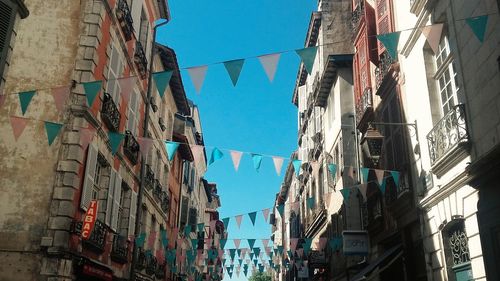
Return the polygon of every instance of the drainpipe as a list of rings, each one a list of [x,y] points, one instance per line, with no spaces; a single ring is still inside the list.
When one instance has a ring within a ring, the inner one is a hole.
[[[135,227],[132,260],[131,262],[130,277],[131,280],[135,280],[136,274],[135,267],[136,267],[138,252],[138,248],[135,242],[135,239],[139,234],[141,226],[142,208],[142,204],[145,186],[146,160],[146,155],[141,155],[140,180],[140,184],[138,192]],[[156,47],[155,46],[157,28],[161,26],[165,25],[170,21],[166,18],[165,21],[153,27],[153,33],[152,48],[150,56],[149,67],[149,71],[148,79],[146,100],[145,105],[145,111],[143,127],[143,137],[148,137],[148,131],[150,115],[150,103],[152,87],[153,59],[154,59]]]

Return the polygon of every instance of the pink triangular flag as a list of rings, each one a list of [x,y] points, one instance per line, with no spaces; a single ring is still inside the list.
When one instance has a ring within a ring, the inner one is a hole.
[[[179,230],[176,226],[172,231],[172,237],[175,239],[173,240],[177,240]]]
[[[322,250],[325,248],[327,241],[328,243],[328,238],[323,238],[323,237],[318,239],[317,246],[318,250]]]
[[[238,171],[238,169],[243,152],[230,150],[230,153],[235,170],[236,171]]]
[[[374,171],[376,175],[377,180],[380,186],[381,184],[382,186],[385,171],[383,170],[375,169]]]
[[[279,61],[280,57],[280,53],[275,53],[277,54],[272,54],[260,56],[258,58],[262,65],[265,71],[268,78],[271,82],[274,80],[275,75]]]
[[[353,167],[351,166],[345,166],[344,169],[344,175],[345,175],[351,178],[354,178],[354,174]]]
[[[154,243],[156,239],[156,231],[151,231],[153,232],[150,232],[148,239],[148,246],[152,248],[153,246],[154,248]]]
[[[280,176],[282,167],[284,160],[284,158],[275,156],[272,157],[272,158],[275,168],[277,175]]]
[[[234,239],[233,241],[236,249],[239,249],[241,241],[241,239]],[[243,250],[242,251],[243,253]]]
[[[210,230],[213,231],[215,230],[216,222],[218,221],[214,220],[211,220],[209,223]]]
[[[54,101],[55,104],[58,111],[62,112],[64,105],[66,101],[69,97],[70,91],[70,87],[68,86],[64,86],[60,87],[54,88],[52,90],[52,94]]]
[[[325,197],[325,207],[326,209],[330,209],[330,206],[332,194],[330,191],[330,193],[326,193],[324,197]]]
[[[298,238],[291,238],[290,241],[290,249],[293,251],[295,251],[298,243]]]
[[[89,143],[91,143],[96,133],[96,129],[92,128],[93,127],[89,127],[87,128],[81,128],[80,131],[80,137],[82,146],[84,150],[88,147]]]
[[[365,183],[358,185],[358,188],[363,197],[365,202],[366,202],[367,198],[366,194],[367,190],[367,184]]]
[[[191,144],[190,147],[193,153],[194,158],[196,162],[200,162],[203,158],[203,151],[204,147],[199,145],[195,145]]]
[[[131,77],[126,77],[118,79],[118,84],[119,82],[122,97],[125,103],[128,103],[130,99],[130,95],[133,89],[136,84],[137,78],[136,76],[129,76]]]
[[[262,211],[263,215],[266,223],[267,222],[268,222],[269,215],[270,213],[270,209],[268,208],[263,210]]]
[[[199,94],[205,78],[208,67],[209,66],[205,65],[203,66],[193,67],[187,69],[189,75],[192,81],[196,91]]]
[[[441,24],[436,24],[428,26],[423,27],[421,31],[422,31],[422,34],[426,37],[427,41],[429,44],[434,53],[437,54],[438,52],[438,47],[441,40],[441,36],[444,24],[440,23]]]
[[[149,152],[152,146],[153,142],[153,140],[149,138],[139,137],[137,139],[139,146],[140,152],[142,156],[146,156]]]
[[[319,162],[315,161],[311,162],[310,163],[310,164],[312,168],[312,175],[316,178],[318,178],[319,166],[320,166]]]
[[[10,121],[15,139],[17,141],[20,136],[23,132],[29,120],[21,117],[11,116],[10,117]]]
[[[300,202],[298,201],[294,201],[296,202],[292,202],[290,205],[291,210],[297,213],[299,209],[300,205]]]
[[[304,253],[304,249],[303,248],[299,248],[301,249],[296,250],[297,255],[301,258],[302,258]]]
[[[235,217],[237,224],[237,225],[239,229],[242,221],[243,215],[239,215],[235,216]]]
[[[269,239],[262,239],[262,243],[264,247],[267,247],[269,242]]]

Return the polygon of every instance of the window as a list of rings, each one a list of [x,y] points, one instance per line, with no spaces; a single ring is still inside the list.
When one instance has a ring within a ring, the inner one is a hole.
[[[456,276],[463,275],[467,276],[471,269],[469,263],[471,259],[468,246],[468,238],[464,226],[464,219],[455,219],[447,224],[447,226],[442,230],[442,234],[444,242],[444,248],[446,260],[446,264],[448,273],[448,280],[452,281],[459,280]],[[470,276],[472,279],[472,272],[470,272]]]
[[[108,179],[110,175],[110,168],[103,157],[99,153],[97,145],[95,143],[91,143],[88,147],[84,181],[80,206],[83,210],[87,210],[87,206],[88,207],[91,200],[99,200],[101,199],[106,200],[105,194],[102,194],[101,191],[106,191],[106,188],[109,183],[106,179]]]
[[[147,231],[147,221],[149,216],[148,215],[148,211],[146,207],[144,206],[142,206],[141,223],[141,233],[146,233]]]
[[[16,17],[18,11],[20,12],[24,9],[18,9],[18,6],[14,3],[19,2],[24,6],[22,1],[5,1],[1,0],[0,3],[0,83],[2,82],[1,79],[2,79],[5,66],[9,64],[8,59],[8,53],[11,49],[11,35],[13,35],[13,30]],[[24,18],[26,15],[22,14],[20,15]]]
[[[434,77],[437,82],[441,104],[441,116],[443,116],[455,106],[458,102],[457,94],[459,90],[458,80],[455,62],[450,51],[449,42],[446,36],[443,36],[438,48],[438,52],[435,56],[435,62],[436,72]]]
[[[138,130],[139,120],[140,114],[138,114],[139,103],[140,97],[140,93],[136,90],[138,89],[134,89],[131,94],[130,100],[128,103],[127,126],[127,130],[131,132],[133,136],[138,136]]]
[[[126,200],[130,198],[130,189],[126,183],[122,181],[121,188],[121,193],[120,197],[118,201],[117,216],[117,232],[125,236],[127,235],[128,226],[125,210],[126,212]]]
[[[149,23],[144,9],[142,9],[140,21],[139,41],[144,49],[145,53],[146,52],[148,36],[149,28]]]
[[[122,77],[123,69],[123,65],[120,53],[119,48],[112,43],[111,44],[111,53],[108,64],[108,72],[106,88],[106,92],[110,95],[117,106],[119,106],[120,96],[120,87],[119,83],[117,79]]]
[[[382,159],[382,164],[385,169],[392,170],[400,170],[407,163],[405,147],[406,139],[404,136],[404,132],[407,128],[404,126],[381,126],[377,128],[384,137]],[[401,112],[401,107],[398,93],[394,90],[384,102],[384,106],[382,113],[383,122],[392,123],[402,123]]]

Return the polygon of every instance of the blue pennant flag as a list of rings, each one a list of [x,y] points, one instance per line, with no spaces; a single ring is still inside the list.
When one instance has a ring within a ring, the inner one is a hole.
[[[249,246],[249,247],[251,250],[254,246],[256,239],[247,239]]]
[[[377,39],[384,45],[387,51],[393,60],[397,60],[397,50],[400,36],[401,32],[399,31],[397,32],[388,33],[377,35]]]
[[[249,215],[249,216],[251,220],[253,226],[254,225],[255,225],[256,216],[257,212],[252,212],[247,214]]]
[[[177,142],[165,141],[165,145],[167,153],[168,159],[170,161],[172,161],[179,146],[179,143]]]
[[[214,147],[214,149],[212,151],[211,156],[209,161],[209,165],[210,165],[216,161],[222,158],[224,154],[218,148]]]
[[[337,165],[335,164],[328,164],[328,169],[330,173],[330,175],[333,176],[331,177],[335,179],[337,169]]]
[[[484,38],[487,24],[488,20],[488,15],[484,15],[482,16],[474,17],[465,19],[466,22],[472,30],[474,34],[482,44],[483,40],[484,42]]]
[[[379,186],[380,191],[381,189],[382,194],[385,194],[386,188],[386,178],[383,178],[382,182]]]
[[[284,214],[285,205],[283,204],[281,204],[277,206],[277,209],[280,214],[281,217],[283,217],[283,212]]]
[[[90,107],[92,107],[93,104],[97,95],[101,89],[102,85],[102,81],[94,81],[90,82],[87,82],[83,83],[83,86],[85,94],[87,99],[88,105]]]
[[[348,188],[343,188],[345,189],[341,189],[340,191],[343,197],[345,202],[347,203],[349,199],[351,190]]]
[[[236,60],[233,60],[224,62],[224,65],[229,75],[234,86],[236,86],[238,80],[245,61],[244,59],[240,59]]]
[[[305,237],[303,246],[304,252],[307,256],[311,248],[312,242],[312,238],[306,238]]]
[[[317,52],[317,46],[313,46],[315,47],[310,47],[296,50],[297,55],[298,54],[308,73],[311,74]]]
[[[53,142],[55,138],[56,138],[60,131],[63,125],[61,124],[45,121],[44,122],[48,140],[49,147]]]
[[[361,168],[361,172],[363,181],[363,183],[367,183],[368,179],[369,172],[369,168]]]
[[[309,209],[313,209],[313,208],[315,204],[315,198],[313,197],[308,198],[306,200],[307,206]]]
[[[394,181],[396,187],[399,187],[399,184],[400,172],[396,171],[390,171],[392,177]]]
[[[22,115],[24,115],[32,99],[36,92],[37,91],[29,91],[25,92],[22,92],[18,93],[19,98],[22,112]]]
[[[120,133],[112,132],[108,132],[108,136],[110,143],[112,155],[115,155],[118,149],[120,144],[122,141],[124,137],[124,135]]]
[[[227,239],[220,239],[219,241],[221,249],[224,249],[227,242]]]
[[[153,73],[153,78],[155,82],[156,87],[161,98],[163,98],[166,88],[167,84],[168,85],[173,73],[172,69],[171,70],[165,71]]]
[[[295,172],[297,177],[299,176],[300,170],[300,169],[302,162],[301,160],[296,159],[292,161],[292,162],[294,169]]]
[[[254,168],[258,171],[260,167],[263,157],[264,156],[257,154],[253,154],[252,152],[251,156],[253,161]]]
[[[227,231],[228,227],[228,226],[230,219],[230,217],[227,217],[222,219],[224,226],[224,227]]]
[[[146,237],[146,233],[141,233],[140,235],[136,237],[135,242],[138,247],[142,247],[144,245]]]

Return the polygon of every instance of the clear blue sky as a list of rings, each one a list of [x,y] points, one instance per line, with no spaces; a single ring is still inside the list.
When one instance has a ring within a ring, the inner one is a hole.
[[[234,171],[228,149],[287,157],[297,148],[297,124],[296,107],[291,103],[291,99],[300,58],[293,52],[282,54],[274,82],[269,82],[258,60],[254,57],[246,60],[237,85],[233,87],[223,64],[210,65],[200,95],[197,95],[186,71],[182,73],[187,95],[199,106],[206,145],[219,147],[225,154],[223,159],[211,165],[206,175],[207,180],[217,183],[222,203],[220,210],[221,218],[230,216],[229,238],[268,238],[270,234],[270,225],[265,223],[261,211],[257,215],[256,227],[252,226],[248,215],[244,216],[241,229],[237,228],[234,216],[271,207],[282,180],[287,162],[283,166],[282,175],[277,177],[271,157],[264,157],[260,170],[256,173],[249,154],[244,154],[238,172]],[[181,68],[256,56],[280,51],[297,49],[303,46],[311,13],[316,7],[316,0],[219,0],[213,1],[201,0],[169,0],[172,21],[159,30],[157,41],[175,50]],[[232,280],[247,280],[242,273],[238,279],[234,273]],[[233,241],[228,241],[226,248],[233,248]],[[248,247],[247,241],[242,241],[241,247]],[[255,246],[262,246],[260,239]],[[226,274],[225,280],[230,280]]]

